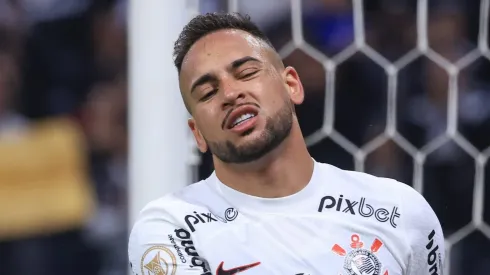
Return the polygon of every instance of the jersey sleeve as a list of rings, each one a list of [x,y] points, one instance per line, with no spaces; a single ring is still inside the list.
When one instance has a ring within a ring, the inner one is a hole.
[[[409,243],[410,250],[410,256],[408,264],[408,271],[407,275],[444,275],[445,250],[444,237],[440,223],[435,213],[429,204],[422,195],[407,185],[407,192],[412,194],[401,194],[404,207],[406,210],[407,218],[404,223],[405,232]]]
[[[142,212],[140,219],[135,224],[130,234],[128,246],[128,253],[131,270],[134,275],[155,274],[204,275],[212,275],[206,260],[199,255],[192,239],[190,232],[176,224],[170,216],[163,211],[159,211],[159,209],[147,209]]]

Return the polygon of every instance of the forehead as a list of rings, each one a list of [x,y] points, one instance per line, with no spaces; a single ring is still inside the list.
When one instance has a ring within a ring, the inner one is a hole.
[[[221,30],[206,36],[197,41],[191,48],[184,59],[182,65],[181,74],[186,78],[207,73],[219,69],[223,69],[235,60],[247,56],[251,56],[261,60],[265,59],[264,43],[252,35],[244,31],[238,30]]]

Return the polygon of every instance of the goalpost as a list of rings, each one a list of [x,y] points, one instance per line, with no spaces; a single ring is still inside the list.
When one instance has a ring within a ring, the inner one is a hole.
[[[129,26],[128,30],[129,42],[129,126],[130,147],[129,152],[129,186],[128,190],[129,206],[129,223],[131,228],[140,210],[150,201],[158,198],[167,193],[187,185],[190,181],[189,158],[188,134],[186,120],[188,116],[180,97],[177,73],[173,65],[172,55],[174,42],[188,18],[186,1],[146,0],[130,0],[129,5]]]

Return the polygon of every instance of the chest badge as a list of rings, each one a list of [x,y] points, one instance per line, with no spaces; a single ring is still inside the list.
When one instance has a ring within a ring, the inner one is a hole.
[[[349,252],[341,246],[337,244],[332,247],[332,252],[336,254],[345,258],[343,267],[348,275],[389,275],[388,270],[382,273],[382,265],[376,254],[383,245],[383,244],[379,239],[375,239],[369,249],[364,248],[364,244],[361,240],[360,236],[354,233],[351,237],[350,251]]]

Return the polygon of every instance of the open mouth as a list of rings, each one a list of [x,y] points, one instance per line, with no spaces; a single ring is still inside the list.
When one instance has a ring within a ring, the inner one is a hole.
[[[233,122],[230,128],[232,128],[243,123],[248,120],[256,116],[255,114],[251,113],[247,113],[242,115]]]
[[[257,108],[255,106],[251,105],[245,105],[237,108],[230,113],[225,120],[225,125],[227,129],[231,129],[241,125],[252,119],[257,116],[258,112]]]

